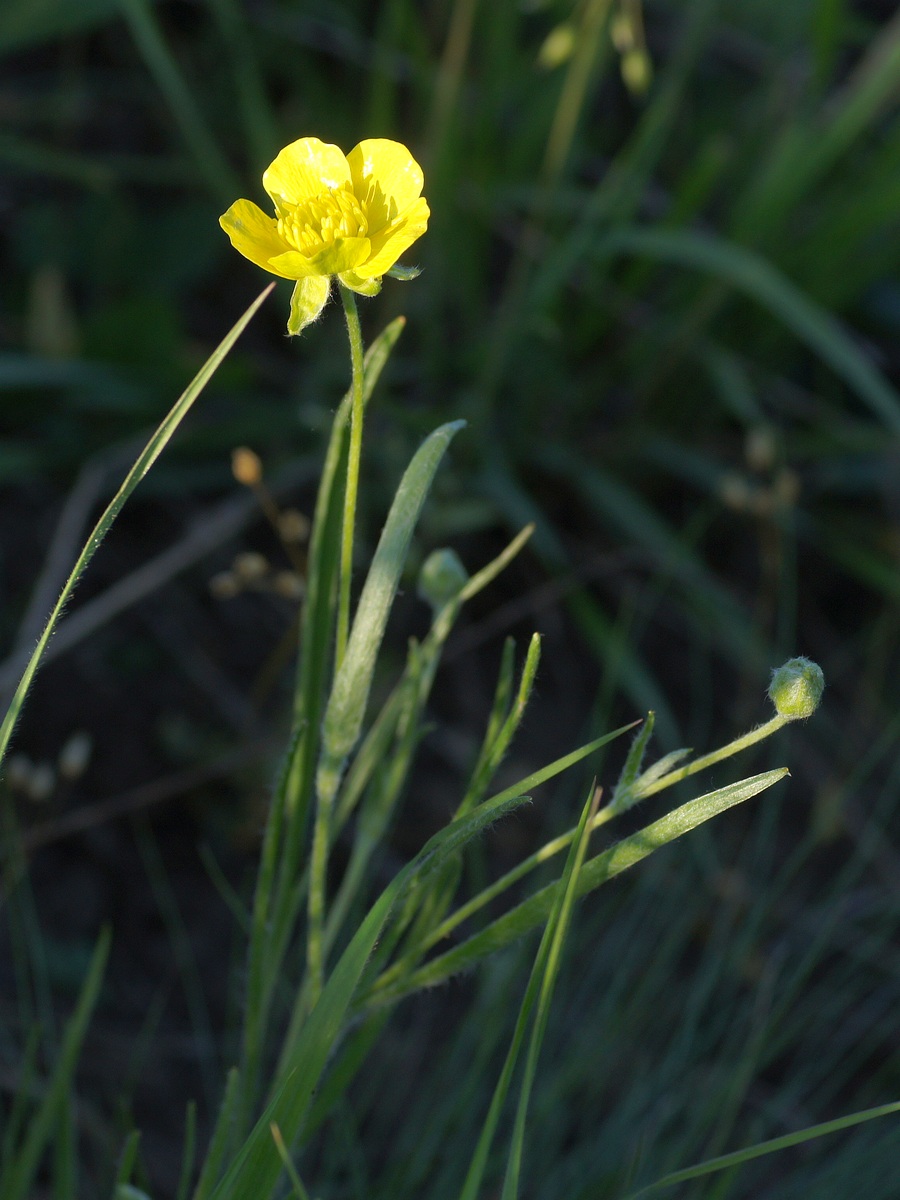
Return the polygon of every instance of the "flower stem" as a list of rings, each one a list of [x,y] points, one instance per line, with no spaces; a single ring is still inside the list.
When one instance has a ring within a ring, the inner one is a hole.
[[[634,789],[634,799],[643,799],[675,784],[692,775],[733,755],[770,736],[782,728],[790,719],[777,714],[767,722],[718,749],[666,774],[648,785],[641,787],[639,780]]]
[[[340,779],[340,765],[333,762],[325,762],[318,768],[316,783],[317,799],[310,862],[307,915],[307,975],[306,984],[310,1010],[318,1000],[324,983],[325,952],[324,947],[325,906],[328,863],[333,807]]]
[[[343,303],[350,346],[352,374],[350,435],[341,542],[335,658],[335,675],[340,671],[345,655],[349,636],[351,583],[355,518],[358,490],[364,408],[364,354],[360,322],[354,293],[338,280],[338,287]],[[316,785],[317,796],[309,881],[307,947],[308,987],[311,1007],[316,1003],[324,982],[324,932],[326,887],[333,804],[339,781],[339,769],[332,763],[318,770]]]
[[[349,634],[350,598],[354,533],[362,439],[364,399],[363,387],[364,377],[364,359],[361,329],[354,293],[338,280],[338,287],[344,308],[350,345],[352,373],[352,400],[350,436],[342,534],[336,646],[335,670],[339,670],[345,653]]]

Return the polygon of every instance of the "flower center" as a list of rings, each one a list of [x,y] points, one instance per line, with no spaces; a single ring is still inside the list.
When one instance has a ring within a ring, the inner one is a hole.
[[[280,216],[277,223],[279,235],[303,254],[312,255],[340,240],[367,236],[368,222],[363,208],[348,185],[338,189],[329,189]]]

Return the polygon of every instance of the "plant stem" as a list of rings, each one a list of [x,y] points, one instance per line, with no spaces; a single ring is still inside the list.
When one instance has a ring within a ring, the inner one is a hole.
[[[354,532],[362,438],[364,399],[364,361],[362,335],[354,293],[338,280],[338,287],[344,308],[350,345],[352,373],[352,397],[350,437],[342,533],[335,671],[340,669],[348,641]]]
[[[639,779],[635,785],[634,794],[635,799],[643,799],[677,783],[690,776],[735,754],[753,745],[780,730],[790,719],[777,714],[771,720],[741,736],[724,746],[664,775],[646,786],[641,787]]]
[[[350,433],[341,542],[335,660],[335,676],[339,672],[345,655],[349,636],[351,583],[355,518],[357,502],[364,408],[364,351],[355,294],[338,280],[338,287],[344,308],[349,339],[352,371]],[[314,1005],[321,991],[324,979],[324,941],[325,897],[332,810],[340,776],[340,767],[332,762],[327,769],[320,765],[317,780],[317,797],[310,866],[308,901],[307,962],[310,1008]]]
[[[334,802],[340,780],[341,763],[328,761],[318,767],[316,781],[316,804],[310,862],[307,916],[307,985],[311,1010],[317,1001],[324,982],[324,944],[325,902],[329,849]]]

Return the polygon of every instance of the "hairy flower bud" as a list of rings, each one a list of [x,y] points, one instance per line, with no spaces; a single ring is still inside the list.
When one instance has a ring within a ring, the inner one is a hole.
[[[816,662],[804,657],[796,657],[774,670],[768,692],[779,716],[788,720],[805,719],[812,715],[820,703],[825,684],[823,672]]]
[[[437,612],[456,596],[465,585],[469,577],[467,572],[457,554],[451,549],[438,549],[428,556],[420,571],[417,587],[418,595],[430,605]]]

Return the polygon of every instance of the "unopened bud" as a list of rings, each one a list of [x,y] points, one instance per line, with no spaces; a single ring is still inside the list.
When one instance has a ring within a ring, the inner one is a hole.
[[[558,25],[548,34],[539,50],[537,58],[537,65],[544,70],[554,70],[568,61],[572,56],[577,44],[577,35],[574,27],[569,21]]]
[[[310,530],[310,521],[306,515],[295,509],[286,509],[278,517],[278,532],[283,540],[290,543],[302,543],[308,538]]]
[[[224,571],[216,574],[209,580],[209,588],[211,593],[215,598],[220,600],[233,598],[241,591],[241,585],[232,571]]]
[[[35,766],[29,757],[22,753],[16,753],[7,760],[4,773],[11,788],[24,791],[28,784]]]
[[[272,581],[273,591],[278,595],[289,600],[298,601],[302,599],[305,593],[305,582],[295,571],[285,570],[276,573]]]
[[[621,72],[624,83],[631,94],[639,97],[644,95],[648,90],[652,81],[652,65],[648,54],[642,48],[629,51],[621,57]]]
[[[80,731],[71,735],[63,745],[58,756],[57,768],[61,777],[67,780],[72,781],[80,777],[85,770],[90,760],[92,749],[92,738],[86,731]]]
[[[773,671],[768,695],[775,706],[778,715],[788,720],[805,719],[812,715],[820,703],[825,686],[824,675],[819,665],[804,656],[792,659]]]
[[[432,552],[425,561],[420,571],[417,588],[418,595],[430,605],[437,612],[456,596],[467,583],[469,576],[457,554],[451,549],[446,548]]]
[[[56,774],[52,766],[46,762],[42,762],[35,765],[24,789],[25,793],[29,799],[37,803],[46,802],[52,795],[56,787]]]
[[[269,570],[269,564],[264,555],[253,551],[248,551],[237,555],[233,562],[233,572],[239,581],[245,584],[258,582],[266,576]]]
[[[745,438],[744,451],[747,464],[755,472],[764,473],[771,470],[776,462],[778,447],[773,430],[768,425],[757,425],[748,431]]]
[[[253,487],[260,483],[263,474],[261,460],[255,452],[246,447],[238,447],[232,451],[232,473],[237,482],[249,487]]]

